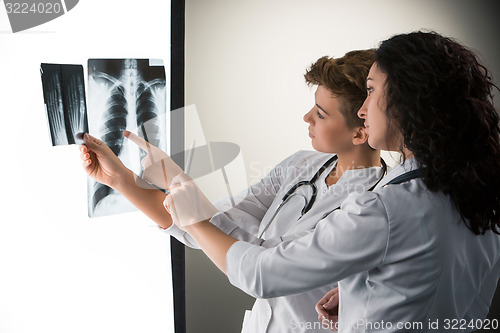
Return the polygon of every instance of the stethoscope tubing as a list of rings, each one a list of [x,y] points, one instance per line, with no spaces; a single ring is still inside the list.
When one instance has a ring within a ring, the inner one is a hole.
[[[295,195],[294,193],[299,187],[308,185],[312,188],[313,192],[311,199],[304,207],[298,220],[300,220],[312,207],[315,201],[317,192],[317,188],[315,184],[314,184],[325,169],[326,169],[334,162],[339,158],[335,155],[325,162],[309,181],[301,181],[291,187],[283,197],[281,202],[265,227],[261,232],[258,237],[260,239],[270,226],[274,220],[276,216],[280,211],[285,204]],[[380,182],[384,177],[387,172],[387,166],[384,160],[381,157],[381,164],[383,169],[382,176],[378,180],[368,191],[372,191]],[[341,207],[339,207],[325,214],[323,218],[327,216],[332,212]]]

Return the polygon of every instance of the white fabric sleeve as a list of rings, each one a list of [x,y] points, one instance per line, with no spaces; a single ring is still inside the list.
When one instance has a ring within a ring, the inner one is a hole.
[[[167,233],[175,238],[180,242],[189,247],[195,249],[200,249],[200,248],[196,241],[186,232],[173,223],[170,227],[166,229],[159,227],[160,230],[166,233]]]
[[[257,245],[263,245],[263,240],[256,237],[262,220],[268,209],[275,198],[288,172],[297,168],[304,162],[304,155],[311,152],[299,151],[284,160],[271,170],[269,174],[254,185],[234,196],[233,200],[236,204],[232,208],[229,198],[224,198],[218,201],[213,205],[221,211],[211,218],[210,222],[219,228],[220,230],[234,238]],[[169,229],[161,229],[168,233],[187,246],[194,248],[199,249],[198,245],[191,236],[177,226],[172,225]],[[275,246],[279,243],[277,239],[274,239],[269,242],[270,246]]]
[[[382,263],[386,253],[389,236],[389,224],[386,209],[377,193],[366,192],[362,194],[353,193],[343,202],[341,209],[334,212],[318,223],[314,231],[296,240],[281,243],[278,247],[267,249],[243,242],[237,242],[232,245],[226,256],[227,274],[231,283],[248,294],[258,298],[267,298],[288,295],[307,291],[322,286],[334,283],[350,275],[371,269]]]
[[[216,206],[223,212],[214,216],[211,221],[215,225],[225,232],[232,232],[231,236],[240,239],[239,236],[240,231],[235,229],[236,228],[255,236],[257,235],[261,222],[269,208],[275,199],[288,174],[292,172],[297,168],[304,163],[304,152],[297,152],[281,162],[275,167],[263,178],[258,182],[247,189],[233,196],[233,206],[227,198],[217,201]],[[247,236],[242,231],[242,235]]]
[[[260,246],[265,248],[269,248],[278,246],[280,243],[287,242],[303,237],[308,234],[313,232],[315,230],[313,229],[307,229],[309,230],[304,230],[296,233],[282,236],[278,236],[270,238],[263,240]]]
[[[318,154],[317,152],[303,151],[299,151],[281,162],[264,178],[257,183],[246,190],[233,197],[235,204],[233,207],[229,204],[229,200],[220,201],[215,205],[219,208],[228,207],[217,214],[211,219],[211,223],[230,236],[239,240],[268,248],[276,246],[284,240],[280,237],[276,237],[272,239],[264,240],[257,237],[262,220],[288,177],[294,178],[300,171],[302,167],[307,167],[310,156]],[[289,239],[294,239],[306,233],[300,233],[302,234],[289,236]]]
[[[239,240],[247,242],[255,245],[268,247],[275,246],[281,242],[281,237],[276,237],[272,239],[267,243],[262,239],[256,237],[233,224],[232,221],[227,221],[227,223],[223,223],[219,224],[221,231]],[[200,248],[196,241],[186,232],[173,223],[172,226],[166,229],[160,228],[163,231],[169,234],[185,245],[192,248],[196,249],[200,249]],[[220,218],[218,221],[220,222]]]
[[[222,228],[225,233],[239,240],[266,248],[277,247],[280,243],[297,239],[311,233],[314,229],[305,230],[297,233],[283,236],[278,236],[266,239],[258,238],[233,225],[235,229]],[[174,224],[171,227],[166,229],[160,228],[161,230],[166,232],[187,246],[196,249],[200,249],[199,245],[196,242],[188,233],[184,231]],[[231,225],[230,222],[225,226]]]

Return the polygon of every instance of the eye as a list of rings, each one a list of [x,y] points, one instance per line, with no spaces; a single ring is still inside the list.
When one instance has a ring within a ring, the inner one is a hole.
[[[325,119],[324,116],[321,115],[319,111],[316,111],[317,116],[321,119]]]
[[[371,95],[372,91],[373,93],[373,88],[371,87],[367,87],[367,92],[368,96]]]

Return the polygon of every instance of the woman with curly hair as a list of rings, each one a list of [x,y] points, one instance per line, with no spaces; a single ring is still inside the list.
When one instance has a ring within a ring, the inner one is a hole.
[[[500,273],[500,140],[499,117],[493,105],[492,90],[495,86],[486,68],[479,63],[475,54],[457,42],[436,33],[416,32],[395,36],[383,42],[376,52],[376,60],[367,77],[368,97],[358,114],[365,122],[369,144],[374,148],[402,152],[403,162],[391,170],[373,192],[351,193],[338,209],[322,219],[311,234],[267,249],[231,238],[206,221],[187,225],[182,223],[187,214],[175,214],[175,203],[193,199],[200,200],[190,186],[176,188],[165,200],[165,205],[173,214],[173,220],[192,236],[206,253],[227,276],[232,284],[252,295],[262,298],[294,294],[337,282],[338,288],[325,296],[316,306],[321,318],[325,318],[332,329],[339,327],[341,332],[440,331],[473,330],[486,317]]]
[[[500,276],[500,141],[499,116],[493,105],[492,89],[496,88],[486,68],[479,63],[474,53],[451,39],[432,33],[417,32],[395,36],[381,44],[376,53],[376,60],[367,78],[368,96],[358,115],[364,119],[370,145],[375,148],[400,151],[409,170],[418,168],[420,179],[405,184],[407,197],[401,195],[393,199],[395,203],[411,210],[398,217],[394,212],[390,219],[408,219],[396,227],[413,230],[412,249],[406,253],[401,252],[397,260],[399,264],[422,261],[421,272],[413,276],[410,270],[393,271],[390,278],[401,282],[390,285],[393,291],[410,290],[402,293],[407,298],[393,309],[402,313],[397,319],[408,318],[404,304],[420,312],[416,317],[421,321],[437,322],[436,331],[452,330],[453,322],[474,331],[486,316]],[[336,316],[339,290],[332,290],[315,306],[320,317]],[[343,302],[347,303],[356,295],[345,293]],[[392,192],[402,194],[403,184]],[[391,261],[386,252],[384,260],[386,264]],[[421,198],[412,197],[411,194],[425,197]],[[393,269],[398,265],[391,263]]]

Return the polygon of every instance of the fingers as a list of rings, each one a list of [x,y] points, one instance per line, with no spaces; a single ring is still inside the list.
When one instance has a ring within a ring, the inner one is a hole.
[[[324,319],[327,319],[329,316],[328,312],[323,307],[323,306],[318,303],[315,308],[315,309],[318,314],[318,320],[321,321]]]
[[[80,147],[80,153],[81,151],[80,157],[82,161],[82,165],[85,166],[89,166],[92,162],[91,156],[88,148],[84,145],[83,145],[81,146]]]
[[[87,133],[85,133],[84,136],[84,141],[85,145],[81,146],[81,151],[85,150],[85,149],[93,151],[97,153],[104,152],[104,151],[107,147],[104,143],[104,142],[94,137]]]
[[[328,322],[323,322],[323,326],[324,328],[328,328],[333,332],[338,332],[339,328],[338,320],[338,316],[331,316]]]
[[[330,310],[338,306],[339,302],[339,294],[337,293],[330,297],[330,298],[324,305],[323,303],[323,308],[327,310]]]
[[[80,157],[83,161],[84,160],[90,159],[90,153],[86,152],[82,152],[80,155]]]
[[[182,226],[180,225],[179,218],[177,214],[176,208],[173,202],[173,199],[171,195],[167,194],[167,195],[163,203],[164,206],[167,211],[171,216],[173,223],[177,225],[178,227],[182,229]]]
[[[328,313],[324,307],[323,305],[329,300],[325,297],[324,297],[315,305],[315,309],[318,314],[318,320],[320,320],[320,321],[325,318],[328,318]]]
[[[172,182],[173,186],[170,186],[170,193],[165,200],[173,221],[178,226],[183,229],[193,224],[203,221],[208,220],[217,213],[217,210],[201,191],[190,177],[190,180],[185,182]]]
[[[170,185],[171,187],[175,187],[180,186],[184,184],[195,184],[193,179],[188,175],[183,172],[181,172],[175,176],[172,180]]]
[[[168,194],[165,198],[164,202],[163,200],[163,205],[165,209],[166,209],[169,214],[170,212],[169,203],[170,199],[169,201],[170,198],[168,198]]]
[[[88,153],[82,153],[80,156],[81,160],[86,163],[89,163],[90,165],[91,159],[90,154]]]
[[[124,131],[123,134],[124,136],[136,144],[145,151],[146,151],[147,153],[151,146],[148,142],[131,132],[129,131]]]
[[[335,288],[326,293],[324,297],[319,300],[315,307],[315,309],[318,314],[318,318],[329,318],[330,316],[338,306],[339,302],[339,297],[338,288]]]

